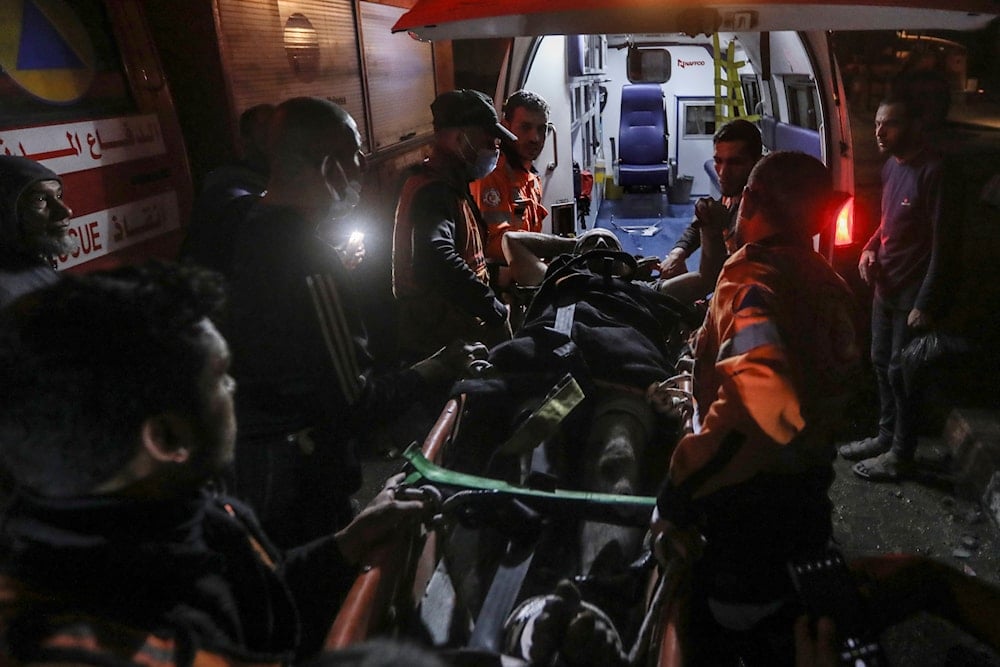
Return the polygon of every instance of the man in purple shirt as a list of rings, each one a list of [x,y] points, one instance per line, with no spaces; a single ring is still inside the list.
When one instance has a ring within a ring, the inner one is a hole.
[[[881,223],[863,249],[859,262],[859,271],[863,280],[874,288],[871,357],[875,369],[880,401],[878,433],[874,436],[842,446],[839,451],[846,459],[859,461],[852,470],[861,477],[873,481],[896,480],[910,470],[916,446],[919,397],[916,388],[904,386],[900,353],[913,338],[934,326],[943,314],[947,285],[943,247],[946,237],[950,233],[945,202],[944,171],[942,160],[927,147],[919,107],[912,98],[890,98],[879,104],[875,121],[875,134],[880,153],[889,157],[882,170]]]

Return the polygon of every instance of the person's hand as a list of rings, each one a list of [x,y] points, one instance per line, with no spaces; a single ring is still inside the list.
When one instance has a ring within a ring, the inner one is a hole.
[[[353,270],[359,266],[364,260],[366,255],[366,248],[364,242],[364,235],[359,232],[353,232],[345,242],[334,247],[340,254],[345,266],[349,270]]]
[[[695,217],[703,227],[715,230],[720,230],[727,227],[730,219],[730,211],[719,201],[709,197],[704,197],[697,200],[695,207]]]
[[[488,349],[484,344],[478,342],[468,343],[460,339],[456,339],[430,357],[416,364],[412,368],[422,375],[431,384],[447,381],[453,381],[460,377],[481,375],[489,366],[487,361]]]
[[[919,330],[928,329],[933,325],[933,319],[930,314],[926,311],[915,308],[908,313],[907,323],[908,327]]]
[[[833,621],[829,618],[823,617],[817,620],[815,638],[810,630],[809,616],[803,615],[796,619],[794,626],[795,650],[795,667],[835,667],[838,663],[838,658],[834,645],[835,629]]]
[[[627,658],[619,635],[611,620],[598,608],[582,600],[579,592],[569,579],[558,582],[553,594],[545,596],[545,603],[534,624],[527,642],[529,649],[528,659],[534,664],[551,664],[559,655],[562,664],[579,665],[623,666],[627,664]]]
[[[676,387],[670,379],[660,382],[652,382],[646,390],[646,397],[653,410],[659,414],[685,420],[693,414],[693,398],[690,393]]]
[[[335,535],[341,553],[348,562],[357,563],[373,547],[384,541],[391,536],[397,536],[419,524],[424,513],[424,503],[419,500],[397,500],[395,496],[397,488],[405,476],[402,472],[389,478],[380,493],[364,508],[359,512],[349,524]]]
[[[859,273],[863,281],[868,285],[872,285],[875,279],[877,268],[876,253],[870,250],[866,250],[861,253],[858,266]]]
[[[659,265],[660,278],[664,279],[687,273],[686,260],[685,252],[679,248],[673,248]]]
[[[467,374],[475,367],[477,363],[485,361],[488,357],[489,353],[488,349],[483,343],[477,342],[468,343],[462,340],[455,340],[434,355],[456,376],[461,376]]]
[[[697,559],[703,550],[704,542],[703,536],[693,529],[678,527],[670,521],[661,517],[658,508],[654,508],[651,518],[650,531],[655,555],[660,563],[664,565],[673,560],[679,558],[685,561],[691,562]]]
[[[655,257],[645,257],[637,259],[637,267],[633,279],[641,281],[652,281],[652,274],[654,270],[658,271],[660,266],[659,260]]]

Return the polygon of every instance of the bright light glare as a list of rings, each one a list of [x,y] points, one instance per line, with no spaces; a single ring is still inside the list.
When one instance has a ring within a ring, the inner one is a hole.
[[[835,238],[834,242],[836,246],[841,246],[850,245],[853,241],[853,209],[854,197],[848,197],[843,203],[839,209],[836,216]]]

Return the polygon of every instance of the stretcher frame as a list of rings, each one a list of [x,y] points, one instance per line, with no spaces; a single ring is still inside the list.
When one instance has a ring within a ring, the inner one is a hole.
[[[328,634],[324,649],[337,650],[378,636],[394,636],[398,634],[397,619],[415,611],[440,557],[436,531],[426,531],[419,534],[401,535],[372,553],[367,557]],[[681,563],[671,563],[666,569],[656,568],[647,585],[644,603],[648,615],[640,634],[646,633],[647,648],[635,664],[662,667],[679,667],[684,664],[684,623],[687,605],[687,567]],[[420,447],[412,447],[407,453],[407,481],[412,484],[425,480],[441,481],[435,474],[447,448],[454,440],[460,425],[465,396],[448,401]],[[556,507],[564,503],[590,503],[592,507],[612,507],[611,516],[625,507],[633,511],[651,511],[655,499],[641,496],[608,496],[578,492],[548,492],[511,486],[502,481],[448,473],[449,482],[470,488],[487,483],[495,492],[530,496],[544,506]]]

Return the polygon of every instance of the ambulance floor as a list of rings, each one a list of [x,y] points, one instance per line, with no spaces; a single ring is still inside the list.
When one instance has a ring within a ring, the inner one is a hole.
[[[670,204],[666,193],[624,193],[621,199],[613,200],[603,199],[594,226],[611,230],[619,238],[625,252],[642,257],[656,256],[662,259],[691,222],[694,208],[693,204]],[[696,252],[687,262],[689,269],[696,268],[700,252]]]

